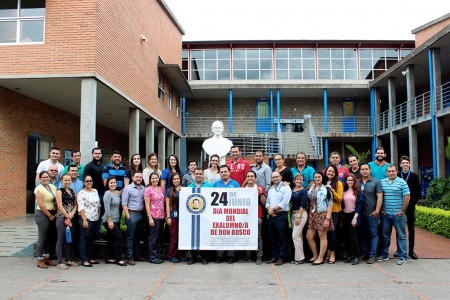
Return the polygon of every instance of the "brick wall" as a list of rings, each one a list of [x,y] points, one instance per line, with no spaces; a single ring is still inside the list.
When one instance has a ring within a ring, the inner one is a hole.
[[[169,87],[166,81],[164,85],[165,95],[164,102],[158,98],[158,70],[157,65],[160,57],[164,63],[181,65],[182,35],[174,24],[167,16],[157,1],[139,0],[116,1],[104,0],[99,0],[98,13],[98,35],[96,53],[96,71],[116,86],[132,99],[144,107],[178,134],[181,134],[181,118],[176,116],[175,94],[172,111],[169,110],[168,103]],[[148,42],[142,42],[140,37],[142,33],[147,38]]]
[[[79,130],[80,126],[78,117],[35,100],[13,91],[5,89],[0,87],[0,128],[0,182],[3,182],[0,186],[0,220],[24,215],[26,207],[27,150],[28,136],[33,133],[53,139],[55,145],[61,149],[62,155],[60,160],[62,164],[64,149],[79,149]],[[108,149],[118,149],[124,152],[128,149],[128,137],[103,127],[97,126],[97,138],[100,147]],[[90,152],[81,154],[91,156]],[[111,140],[111,136],[116,137]]]
[[[425,42],[430,38],[448,25],[450,24],[450,18],[447,19],[442,21],[431,26],[420,31],[415,34],[415,45],[416,49],[418,47]]]

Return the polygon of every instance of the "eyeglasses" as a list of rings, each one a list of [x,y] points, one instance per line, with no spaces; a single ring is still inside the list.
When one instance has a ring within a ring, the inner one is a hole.
[[[94,181],[90,180],[86,180],[83,182],[88,183],[92,183]]]
[[[52,172],[57,172],[59,170],[48,170]]]

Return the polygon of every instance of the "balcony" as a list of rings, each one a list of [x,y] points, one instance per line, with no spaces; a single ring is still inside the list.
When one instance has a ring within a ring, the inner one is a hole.
[[[406,127],[410,125],[414,125],[431,119],[431,106],[430,93],[429,91],[408,101],[406,101],[394,107],[393,109],[387,110],[379,114],[376,121],[376,127],[375,129],[378,135],[386,134],[394,130],[398,130]],[[450,81],[436,88],[435,92],[434,113],[438,116],[446,115],[450,113]]]

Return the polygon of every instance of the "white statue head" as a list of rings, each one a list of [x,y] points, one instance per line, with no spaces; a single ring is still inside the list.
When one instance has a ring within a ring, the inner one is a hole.
[[[220,121],[214,121],[212,124],[212,125],[211,129],[215,136],[221,136],[224,130],[224,126],[222,122]]]

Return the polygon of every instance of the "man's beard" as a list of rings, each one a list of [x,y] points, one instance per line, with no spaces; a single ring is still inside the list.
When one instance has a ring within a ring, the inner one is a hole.
[[[381,160],[377,155],[376,159],[378,162],[382,162],[384,159],[384,157],[381,157]]]

